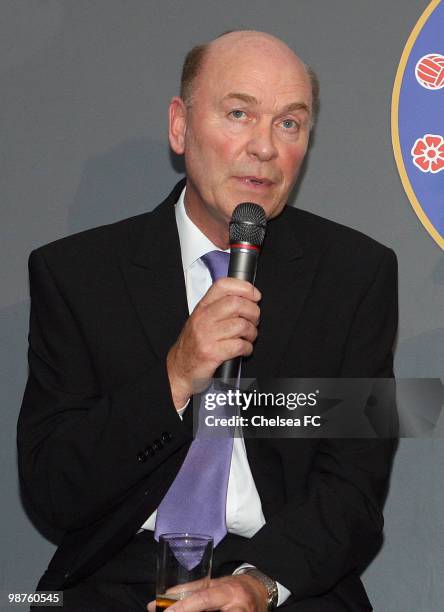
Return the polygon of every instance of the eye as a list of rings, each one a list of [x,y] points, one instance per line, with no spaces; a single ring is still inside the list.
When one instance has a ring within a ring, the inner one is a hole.
[[[298,129],[299,125],[298,122],[292,119],[284,119],[282,122],[282,126],[287,130],[294,130]]]
[[[229,113],[231,117],[232,117],[235,119],[242,119],[246,117],[246,112],[238,109],[234,109],[236,110],[233,110]]]

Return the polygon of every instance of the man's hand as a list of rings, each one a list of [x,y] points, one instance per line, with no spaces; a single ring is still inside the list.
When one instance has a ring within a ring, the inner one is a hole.
[[[170,350],[167,357],[167,368],[174,405],[179,410],[196,390],[193,386],[193,381],[200,380],[205,381],[211,378],[218,367],[225,361],[240,356],[249,356],[253,350],[253,344],[257,336],[257,327],[260,316],[260,310],[257,303],[261,298],[260,292],[249,282],[231,278],[221,278],[213,284],[198,304],[184,326],[176,342]]]
[[[197,591],[192,595],[174,604],[168,608],[168,612],[201,612],[207,610],[220,610],[224,612],[266,612],[268,595],[266,587],[258,580],[246,574],[241,575],[229,576],[211,580],[208,588]],[[155,612],[155,600],[146,605],[148,612]]]

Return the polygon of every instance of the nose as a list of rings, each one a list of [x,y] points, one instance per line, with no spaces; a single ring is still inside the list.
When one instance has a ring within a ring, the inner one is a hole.
[[[273,126],[264,121],[263,122],[259,122],[252,128],[252,132],[246,148],[248,154],[256,158],[261,161],[267,161],[275,158],[278,154],[278,152],[274,142],[273,131]]]

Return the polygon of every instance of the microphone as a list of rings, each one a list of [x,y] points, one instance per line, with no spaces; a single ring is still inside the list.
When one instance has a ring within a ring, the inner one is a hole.
[[[265,235],[267,222],[265,212],[260,205],[250,202],[245,202],[237,205],[233,212],[229,227],[230,249],[230,258],[228,272],[228,277],[242,279],[254,284],[256,275],[258,258]],[[224,362],[216,371],[215,378],[220,378],[224,384],[228,384],[229,379],[237,379],[241,360],[241,356]]]

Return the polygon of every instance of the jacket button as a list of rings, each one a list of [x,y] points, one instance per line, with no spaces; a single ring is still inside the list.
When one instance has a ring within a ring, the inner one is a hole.
[[[141,463],[145,462],[147,458],[144,452],[139,452],[137,456],[138,462]]]
[[[166,443],[170,441],[172,438],[172,436],[170,432],[162,432],[161,437],[162,442]]]
[[[164,444],[165,443],[158,439],[156,439],[152,444],[152,448],[156,451],[161,449],[164,445]]]
[[[144,453],[146,458],[148,457],[152,457],[155,453],[156,452],[153,446],[149,446],[145,449]]]

